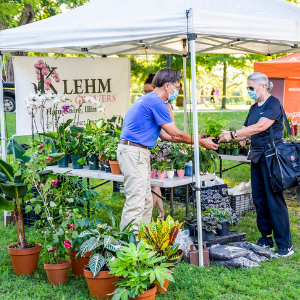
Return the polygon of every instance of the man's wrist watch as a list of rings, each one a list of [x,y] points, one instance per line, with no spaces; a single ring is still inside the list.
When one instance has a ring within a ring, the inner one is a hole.
[[[238,132],[234,131],[234,135],[236,139],[238,136],[237,137],[237,133]]]

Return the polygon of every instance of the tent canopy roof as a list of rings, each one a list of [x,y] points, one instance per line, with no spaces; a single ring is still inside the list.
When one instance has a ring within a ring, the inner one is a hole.
[[[275,78],[299,77],[300,77],[300,53],[294,53],[283,57],[268,61],[258,62],[254,63],[254,71],[256,72],[260,72],[265,73],[268,77]]]
[[[0,31],[0,51],[28,51],[58,53],[81,53],[87,50],[89,54],[104,55],[120,54],[124,55],[170,53],[186,55],[188,51],[186,40],[188,33],[197,33],[196,52],[223,53],[231,53],[242,54],[249,53],[270,54],[297,51],[294,45],[300,43],[300,8],[283,0],[173,0],[154,0],[149,2],[137,0],[95,0],[80,7],[59,15],[16,28]]]

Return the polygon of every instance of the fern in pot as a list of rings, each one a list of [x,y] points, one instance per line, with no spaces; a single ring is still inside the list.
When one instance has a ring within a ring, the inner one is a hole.
[[[130,241],[135,240],[130,229],[131,223],[129,223],[121,233],[117,228],[104,224],[98,224],[96,228],[84,231],[79,235],[80,239],[89,235],[89,239],[83,242],[77,255],[85,256],[85,254],[91,251],[89,262],[84,271],[84,276],[86,277],[89,289],[91,295],[101,299],[111,298],[111,296],[107,295],[113,293],[116,288],[115,284],[119,278],[118,276],[113,276],[109,274],[109,260],[114,259],[118,251],[122,251],[122,245],[128,246]]]

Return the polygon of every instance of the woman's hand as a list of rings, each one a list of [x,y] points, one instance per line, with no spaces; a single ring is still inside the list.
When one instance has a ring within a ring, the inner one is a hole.
[[[219,143],[224,142],[229,142],[232,138],[230,132],[231,131],[227,131],[223,136],[220,136]]]
[[[242,146],[243,148],[246,144],[246,140],[244,140],[240,141],[241,148]]]

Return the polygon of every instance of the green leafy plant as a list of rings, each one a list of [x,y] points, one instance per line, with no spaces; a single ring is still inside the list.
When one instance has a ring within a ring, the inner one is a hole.
[[[106,159],[107,160],[116,161],[117,159],[117,149],[119,141],[119,138],[117,137],[111,137],[111,136],[106,140],[106,143],[105,147],[106,147],[104,151],[104,155]]]
[[[207,208],[205,212],[202,213],[203,216],[215,217],[218,221],[220,223],[226,222],[230,224],[234,223],[233,222],[232,218],[228,211],[226,209],[212,208]]]
[[[182,253],[182,250],[179,250],[179,244],[175,242],[177,236],[180,229],[183,224],[173,220],[172,216],[168,216],[166,221],[157,219],[156,223],[154,221],[149,225],[143,220],[141,220],[140,225],[140,230],[138,234],[138,239],[146,243],[147,247],[152,250],[157,252],[161,256],[165,256],[164,262],[173,263],[177,263]]]
[[[173,266],[173,264],[163,262],[166,258],[163,256],[159,256],[156,251],[147,250],[145,242],[140,242],[137,246],[132,243],[130,243],[128,247],[123,246],[122,248],[123,252],[117,252],[117,256],[114,260],[110,260],[109,269],[110,267],[110,274],[117,276],[122,276],[123,278],[118,280],[117,284],[118,288],[114,291],[112,300],[126,300],[130,298],[133,299],[137,296],[144,293],[144,292],[152,287],[156,280],[162,287],[166,278],[171,281],[175,281],[170,273],[169,275],[169,268]]]
[[[24,201],[29,194],[28,193],[33,186],[29,184],[28,179],[34,173],[37,178],[41,174],[48,163],[57,161],[63,157],[65,153],[50,153],[53,145],[49,144],[41,145],[39,148],[33,147],[26,151],[21,149],[21,146],[13,142],[12,147],[16,161],[14,161],[12,165],[0,159],[0,188],[5,197],[6,198],[0,197],[0,208],[10,210],[13,208],[17,224],[17,234],[18,244],[21,249],[29,247],[25,238],[24,223],[22,210]],[[36,162],[40,162],[37,165]]]
[[[217,140],[222,133],[222,130],[224,130],[226,125],[226,118],[221,118],[218,116],[210,116],[208,117],[202,117],[201,120],[205,123],[204,128],[205,129],[205,133],[209,136],[215,137]]]
[[[228,143],[226,142],[222,142],[219,144],[219,148],[223,148],[226,149],[228,145]]]
[[[79,238],[83,238],[89,235],[89,239],[82,243],[79,250],[78,254],[76,256],[80,255],[83,257],[87,252],[92,251],[92,255],[90,257],[88,266],[87,266],[92,273],[94,277],[102,270],[109,270],[108,264],[110,259],[115,257],[117,251],[122,251],[121,245],[128,245],[130,240],[132,240],[132,233],[129,229],[132,224],[130,223],[126,226],[124,230],[120,232],[118,229],[108,225],[104,223],[105,224],[98,224],[96,228],[83,231],[79,234]]]
[[[237,141],[232,140],[230,141],[231,145],[231,149],[240,149],[241,147],[240,143]]]
[[[216,230],[217,228],[222,229],[222,227],[219,223],[217,218],[209,216],[202,215],[202,229],[208,232],[214,232],[216,235]]]
[[[83,145],[84,139],[84,133],[85,129],[81,127],[73,126],[71,126],[70,129],[71,133],[70,136],[70,142],[67,144],[68,152],[72,154],[72,155],[81,156],[86,154],[88,150],[87,148],[84,148],[84,143]]]
[[[195,213],[190,213],[185,219],[185,224],[186,224],[190,226],[191,226],[191,228],[197,227],[197,214]]]

